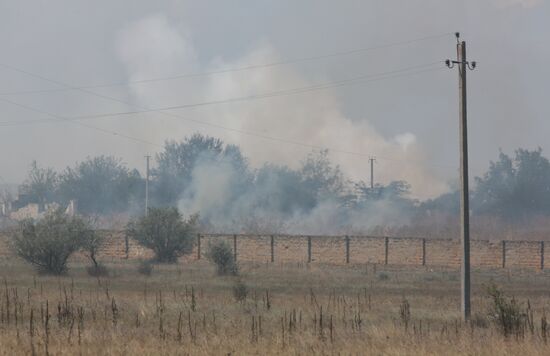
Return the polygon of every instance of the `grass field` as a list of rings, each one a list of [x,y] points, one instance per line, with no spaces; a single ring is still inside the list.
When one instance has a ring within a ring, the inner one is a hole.
[[[29,266],[17,260],[3,261],[2,265],[0,351],[3,355],[26,354],[74,355],[119,354],[148,355],[158,354],[173,355],[311,354],[340,355],[447,355],[458,354],[481,355],[550,355],[543,318],[545,308],[550,310],[550,273],[529,271],[479,270],[473,271],[473,321],[465,325],[459,318],[459,275],[457,270],[402,268],[375,265],[339,267],[316,265],[242,265],[240,277],[217,277],[213,266],[204,261],[187,264],[155,266],[151,277],[138,274],[136,261],[124,261],[108,264],[111,276],[98,279],[87,275],[84,264],[73,262],[68,276],[60,277],[37,275]],[[505,337],[495,323],[487,317],[491,305],[485,289],[494,282],[508,295],[516,297],[526,315],[521,332]]]

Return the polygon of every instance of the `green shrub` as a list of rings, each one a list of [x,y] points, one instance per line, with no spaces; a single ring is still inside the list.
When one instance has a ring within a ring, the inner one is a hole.
[[[513,298],[507,298],[501,290],[494,285],[493,285],[488,288],[488,294],[491,301],[491,308],[489,312],[489,319],[492,320],[505,337],[512,335],[523,336],[526,316],[521,310],[521,305]]]
[[[238,275],[238,267],[234,259],[234,255],[232,250],[230,246],[227,242],[223,241],[217,241],[209,246],[209,249],[207,253],[207,258],[216,265],[218,275]]]
[[[81,218],[68,216],[60,208],[59,210],[48,212],[43,219],[36,221],[32,219],[27,219],[20,222],[19,227],[14,233],[12,243],[17,254],[26,261],[32,264],[39,272],[59,275],[67,272],[67,262],[69,257],[75,252],[85,247],[96,236],[89,223]]]
[[[170,207],[168,208],[150,208],[147,215],[130,222],[127,226],[126,231],[127,236],[137,241],[140,245],[153,250],[156,261],[173,263],[177,262],[178,257],[191,252],[194,240],[194,237],[198,215],[193,215],[185,220],[176,208]]]

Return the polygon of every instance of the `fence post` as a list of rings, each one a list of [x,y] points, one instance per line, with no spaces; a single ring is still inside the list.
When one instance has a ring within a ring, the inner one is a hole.
[[[197,260],[200,260],[201,258],[201,233],[197,234]]]
[[[424,238],[422,238],[422,266],[425,266],[426,264],[426,239]]]
[[[504,239],[502,242],[502,268],[505,268],[506,266],[506,242]]]
[[[235,233],[233,236],[233,242],[234,258],[235,263],[237,260],[237,236]]]
[[[385,250],[384,263],[386,266],[388,263],[388,259],[389,239],[388,237],[384,237]]]
[[[129,259],[130,247],[129,242],[129,238],[127,234],[124,235],[125,249],[125,259]]]
[[[308,236],[307,239],[307,262],[310,263],[312,259],[312,245],[311,236]]]
[[[270,237],[271,259],[272,264],[273,263],[275,259],[273,258],[275,257],[274,254],[274,237],[272,234]]]
[[[540,244],[540,252],[541,256],[540,263],[540,269],[543,270],[544,268],[544,241],[541,241]]]
[[[346,264],[349,264],[350,260],[350,241],[349,236],[346,235],[345,238],[345,242],[346,260]]]

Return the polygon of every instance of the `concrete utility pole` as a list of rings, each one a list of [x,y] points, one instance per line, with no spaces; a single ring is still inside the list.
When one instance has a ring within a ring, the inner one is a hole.
[[[446,64],[449,68],[453,68],[456,63],[459,74],[459,105],[460,127],[460,173],[461,183],[460,206],[460,218],[461,224],[460,228],[461,236],[462,257],[461,266],[461,310],[463,319],[468,320],[471,314],[470,293],[470,245],[469,222],[469,195],[468,172],[468,152],[467,129],[467,100],[466,77],[467,69],[473,70],[476,66],[476,61],[468,62],[466,58],[466,41],[460,41],[460,36],[458,32],[456,33],[457,43],[457,61],[446,60]]]
[[[371,189],[375,188],[374,187],[374,167],[375,157],[371,157],[369,158],[370,164],[370,181]]]
[[[145,156],[146,160],[146,171],[145,190],[145,215],[149,214],[148,213],[149,193],[149,180],[150,160],[151,155],[147,155]]]

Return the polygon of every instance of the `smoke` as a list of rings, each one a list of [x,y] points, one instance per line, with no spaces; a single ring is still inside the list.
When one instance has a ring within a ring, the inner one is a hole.
[[[153,132],[147,128],[148,137],[181,139],[192,132],[198,131],[221,138],[226,142],[238,145],[249,159],[252,167],[258,167],[267,162],[297,168],[302,158],[315,146],[331,149],[331,158],[350,179],[359,180],[369,177],[368,154],[379,157],[377,181],[407,180],[412,186],[414,196],[421,197],[435,196],[447,190],[447,184],[425,164],[427,157],[413,132],[404,132],[392,137],[385,137],[370,124],[368,118],[352,121],[343,114],[337,96],[330,89],[310,93],[215,105],[171,112],[187,118],[273,138],[281,138],[287,142],[261,138],[180,119],[170,119],[158,114],[151,114],[151,118],[163,121]],[[281,60],[277,50],[266,41],[257,44],[241,57],[229,59],[218,57],[210,59],[206,65],[199,65],[197,58],[201,56],[195,50],[189,31],[162,15],[154,15],[130,24],[119,32],[116,43],[117,53],[131,80],[136,80],[174,74],[216,71]],[[129,88],[135,101],[145,107],[158,107],[247,96],[315,84],[320,79],[312,80],[290,65],[245,71],[231,72],[197,78],[187,78],[151,85],[134,85]],[[200,197],[202,189],[197,184],[195,196]],[[365,153],[363,156],[339,152],[341,151]],[[135,124],[136,135],[145,129]],[[207,199],[196,201],[198,205],[212,201]],[[287,141],[300,143],[304,146],[291,144]],[[203,176],[202,172],[196,172],[197,176]],[[220,195],[226,194],[215,189]]]
[[[346,4],[339,2],[316,7],[292,2],[293,12],[286,11],[290,3],[249,8],[228,3],[166,4],[136,1],[130,7],[106,2],[89,8],[75,2],[38,7],[17,1],[0,11],[4,62],[77,86],[219,70],[368,45],[375,45],[459,30],[468,41],[471,57],[482,65],[471,76],[471,175],[480,174],[499,147],[510,149],[520,146],[543,144],[548,105],[544,105],[548,52],[544,44],[546,0],[429,1],[420,4],[385,2],[373,6],[370,2]],[[411,183],[413,196],[424,199],[448,190],[445,176],[427,163],[450,163],[444,174],[456,176],[456,100],[455,73],[441,72],[436,80],[422,76],[418,82],[375,82],[348,90],[327,90],[295,95],[171,111],[184,119],[167,117],[154,112],[94,121],[100,127],[159,143],[167,139],[179,140],[198,131],[239,145],[255,169],[267,162],[298,168],[310,148],[229,131],[191,121],[196,120],[310,145],[332,148],[330,157],[351,180],[369,180],[368,156],[376,156],[375,181],[381,183],[402,179]],[[294,65],[130,85],[124,88],[96,88],[97,92],[133,101],[137,106],[158,107],[238,97],[384,71],[410,64],[447,58],[455,53],[453,36],[361,56]],[[143,157],[152,147],[127,141],[120,137],[61,123],[2,130],[4,146],[16,149],[18,155],[4,155],[5,180],[18,181],[33,158],[55,168],[89,155],[110,154],[123,157],[134,167],[143,167]],[[180,204],[187,210],[197,210],[221,220],[245,215],[255,198],[234,193],[230,166],[219,169],[215,166],[198,169]],[[77,92],[13,97],[21,103],[68,117],[136,109]],[[58,88],[41,81],[3,69],[3,91]],[[328,217],[311,223],[317,226],[340,219],[337,211],[330,219],[325,212],[339,203],[327,200],[310,209],[292,211],[294,227],[314,216]],[[290,189],[279,186],[288,178],[272,174],[273,187],[262,188],[274,195],[253,206],[256,222],[265,211],[276,211],[277,202]],[[5,120],[35,118],[31,112],[3,104]],[[393,211],[390,202],[367,214],[369,222],[383,221],[388,215],[376,211]],[[265,215],[272,224],[289,228],[288,214],[281,217]],[[234,212],[224,215],[222,207],[229,203]],[[365,156],[341,153],[336,150],[362,152]],[[116,34],[114,44],[108,41]]]
[[[452,58],[455,50],[452,32],[459,31],[468,43],[468,57],[479,62],[479,68],[469,75],[469,109],[472,176],[481,174],[498,150],[543,145],[550,125],[545,97],[549,72],[547,38],[549,1],[539,0],[488,0],[399,2],[395,1],[329,2],[314,7],[308,2],[264,2],[255,6],[216,1],[184,2],[134,0],[129,6],[123,2],[94,2],[94,7],[75,1],[50,2],[39,7],[24,1],[2,2],[0,16],[3,63],[74,86],[90,86],[221,69],[240,65],[328,53],[336,51],[394,43],[420,37],[449,33],[447,37],[353,55],[270,68],[169,81],[93,88],[94,92],[143,106],[158,107],[217,99],[345,78],[357,75],[383,72],[410,65]],[[443,70],[409,77],[305,94],[175,111],[180,116],[276,137],[292,138],[305,143],[366,153],[367,157],[330,152],[350,176],[368,180],[368,155],[376,155],[375,180],[407,179],[412,183],[414,196],[425,198],[445,189],[447,179],[456,175],[458,164],[456,72]],[[198,131],[241,145],[255,167],[269,161],[296,165],[310,149],[284,143],[260,139],[150,112],[145,114],[98,118],[86,122],[119,135],[61,122],[3,127],[0,138],[6,147],[17,147],[17,155],[4,154],[2,177],[8,182],[21,182],[32,159],[58,169],[87,156],[116,155],[143,172],[145,154],[154,154],[155,147],[122,138],[126,134],[161,144],[166,139],[179,139]],[[74,90],[20,95],[5,97],[24,105],[68,117],[137,110],[136,108]],[[2,92],[60,89],[53,84],[2,67]],[[51,119],[49,117],[2,102],[3,121]],[[417,140],[406,148],[398,143],[399,134],[409,134]],[[427,161],[451,167],[430,168]]]
[[[296,171],[288,167],[267,164],[258,169],[252,171],[243,163],[243,159],[234,146],[219,152],[202,151],[192,167],[188,179],[184,182],[178,205],[179,209],[186,215],[199,213],[204,231],[242,233],[346,234],[365,233],[380,225],[389,226],[396,225],[401,226],[408,223],[414,211],[411,200],[398,198],[382,193],[375,199],[365,200],[359,191],[353,191],[354,185],[345,179],[339,168],[331,163],[325,152],[311,153]],[[188,153],[195,151],[200,146],[187,146]],[[234,154],[227,154],[228,150]]]
[[[202,212],[203,217],[209,220],[214,220],[219,221],[227,210],[231,210],[230,206],[233,199],[233,192],[235,191],[238,178],[238,174],[232,165],[228,162],[224,161],[220,162],[205,161],[199,163],[192,172],[192,180],[182,195],[180,203],[180,209],[189,214],[193,212]]]
[[[153,132],[147,128],[148,137],[180,140],[196,131],[220,138],[227,143],[238,145],[248,159],[252,169],[259,169],[267,163],[299,169],[305,156],[315,147],[328,147],[331,161],[338,166],[346,177],[354,181],[364,180],[371,175],[367,163],[369,155],[377,156],[377,182],[386,183],[390,181],[405,180],[411,184],[413,195],[417,197],[437,196],[448,189],[447,184],[425,165],[427,157],[413,132],[404,132],[387,138],[372,126],[367,118],[353,121],[343,114],[338,97],[330,90],[207,106],[183,110],[172,110],[173,114],[233,129],[225,130],[183,119],[170,119],[157,113],[151,114],[151,119],[162,120]],[[284,206],[290,199],[281,198],[293,187],[292,174],[286,175],[277,170],[263,170],[268,177],[251,188],[242,188],[247,184],[229,161],[203,159],[194,168],[191,181],[183,192],[179,206],[184,213],[199,212],[204,221],[210,223],[213,230],[246,230],[303,233],[324,233],[359,230],[390,221],[407,222],[407,217],[395,205],[382,201],[371,207],[366,218],[363,209],[346,209],[332,197],[317,199],[313,206]],[[283,60],[277,51],[267,40],[256,44],[239,58],[214,57],[201,66],[189,31],[162,15],[154,15],[127,25],[117,36],[116,51],[131,81],[172,75],[178,73],[216,72],[261,63],[269,63]],[[128,88],[137,104],[147,107],[160,107],[249,96],[315,84],[331,78],[309,78],[293,66],[277,66],[246,71],[230,71],[219,74],[200,77],[190,77],[149,85],[134,85]],[[144,134],[143,129],[134,124],[135,135]],[[344,153],[340,151],[363,153],[364,155]],[[241,132],[253,133],[258,135],[248,135]]]

